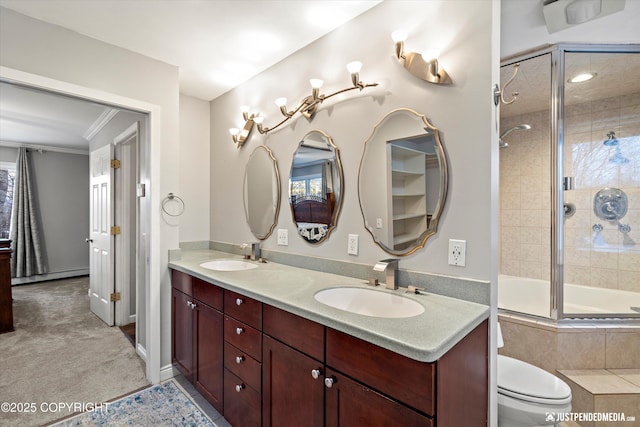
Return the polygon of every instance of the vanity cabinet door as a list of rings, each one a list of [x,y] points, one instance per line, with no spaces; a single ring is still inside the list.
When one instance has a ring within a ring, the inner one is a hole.
[[[195,343],[195,364],[194,379],[196,389],[212,404],[217,411],[223,412],[223,314],[195,299],[196,306],[193,315]]]
[[[176,366],[189,381],[193,381],[194,358],[193,325],[193,311],[190,305],[192,302],[193,298],[173,288],[172,291],[172,360]]]
[[[390,427],[400,426],[405,427],[433,427],[432,419],[413,410],[349,378],[330,369],[327,369],[326,382],[326,427],[346,426],[353,427],[363,426]]]
[[[300,427],[324,427],[324,368],[322,363],[264,334],[263,343],[263,427],[293,426]]]

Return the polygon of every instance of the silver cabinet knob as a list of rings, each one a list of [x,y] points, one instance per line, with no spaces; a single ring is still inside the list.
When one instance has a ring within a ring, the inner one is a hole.
[[[237,384],[235,387],[236,392],[241,392],[243,390],[244,386],[244,384]]]
[[[321,376],[322,372],[321,369],[314,369],[311,371],[311,375],[313,379],[317,379]]]
[[[245,301],[241,298],[237,298],[235,302],[237,306],[239,306],[243,304],[244,302]]]
[[[335,379],[332,377],[328,377],[324,380],[326,388],[332,388],[333,384],[335,383]]]
[[[235,359],[235,360],[237,364],[241,364],[244,360],[244,356],[237,356]]]
[[[239,335],[243,333],[244,331],[245,330],[241,327],[237,327],[236,330],[236,334]]]

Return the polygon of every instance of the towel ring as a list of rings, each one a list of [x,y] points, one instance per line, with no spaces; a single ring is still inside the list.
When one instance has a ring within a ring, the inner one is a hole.
[[[162,209],[165,214],[175,217],[180,216],[184,212],[185,206],[184,202],[181,198],[177,196],[172,193],[168,193],[168,195],[163,199],[162,204]],[[171,201],[175,201],[179,204],[178,213],[171,213],[166,209],[166,205]]]

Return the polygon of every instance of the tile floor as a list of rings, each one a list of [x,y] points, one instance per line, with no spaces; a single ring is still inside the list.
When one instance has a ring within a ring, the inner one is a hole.
[[[184,389],[195,402],[218,427],[233,427],[228,422],[195,388],[183,375],[179,375],[174,378]]]

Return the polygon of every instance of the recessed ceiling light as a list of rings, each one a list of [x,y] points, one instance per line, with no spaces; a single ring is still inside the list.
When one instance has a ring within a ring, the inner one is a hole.
[[[598,75],[595,73],[582,73],[578,75],[577,75],[567,81],[570,83],[578,83],[587,81],[592,79],[596,77]]]

